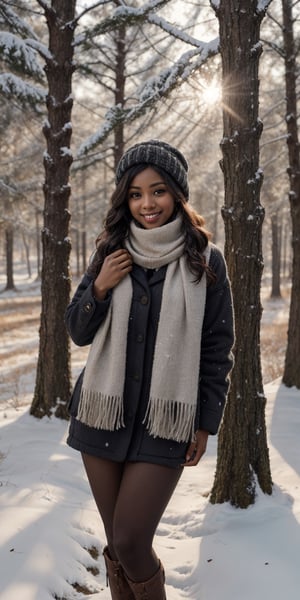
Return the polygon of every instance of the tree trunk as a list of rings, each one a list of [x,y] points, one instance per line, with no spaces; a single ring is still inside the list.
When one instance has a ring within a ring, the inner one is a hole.
[[[36,241],[36,245],[37,265],[37,280],[41,280],[41,247],[40,238],[41,232],[40,234],[39,215],[40,210],[36,210],[35,213],[35,217]]]
[[[261,315],[260,288],[263,265],[262,256],[262,227],[264,211],[260,203],[260,190],[263,176],[259,166],[259,141],[263,126],[258,117],[258,95],[259,89],[258,68],[261,51],[260,36],[260,25],[264,14],[257,9],[258,1],[240,0],[220,0],[218,7],[214,6],[219,20],[223,78],[223,120],[224,136],[221,143],[223,157],[222,164],[225,186],[225,200],[222,212],[225,225],[225,254],[232,286],[235,314],[236,337],[235,348],[235,365],[232,375],[231,387],[219,436],[217,467],[211,498],[212,503],[228,501],[239,508],[245,508],[255,501],[256,479],[264,492],[271,493],[272,487],[265,427],[265,398],[263,389],[260,356],[260,321]]]
[[[293,28],[294,24],[292,9],[293,2],[289,0],[282,0],[283,16],[283,31],[285,63],[286,107],[286,118],[288,137],[287,141],[288,147],[289,166],[287,170],[289,176],[290,186],[289,196],[292,225],[292,249],[293,253],[292,266],[292,282],[287,345],[283,378],[283,383],[289,387],[294,386],[300,389],[300,284],[300,196],[300,151],[297,118],[297,74],[296,47]]]
[[[30,255],[30,247],[25,234],[23,230],[22,234],[22,238],[25,252],[27,268],[28,276],[28,278],[31,278],[32,272],[31,268]]]
[[[282,275],[284,278],[284,280],[291,279],[290,256],[290,245],[291,229],[285,218],[283,227],[282,254],[283,254],[282,259]]]
[[[115,42],[116,46],[116,51],[115,92],[115,106],[119,106],[121,110],[124,108],[125,96],[125,87],[126,77],[125,73],[126,55],[125,45],[126,31],[126,27],[120,27],[116,33],[116,38]],[[124,152],[124,123],[120,121],[116,126],[114,130],[114,162],[115,170],[120,159]],[[121,4],[118,1],[117,4]]]
[[[278,214],[276,211],[271,217],[272,243],[272,283],[271,298],[281,298],[280,284],[281,264],[281,253],[282,231],[282,225],[278,223]]]
[[[13,257],[14,235],[14,231],[12,223],[8,223],[5,232],[5,241],[6,263],[6,285],[5,290],[7,291],[11,290],[15,290],[13,271]]]
[[[47,144],[47,151],[44,156],[45,177],[44,190],[45,201],[44,208],[44,226],[42,232],[43,261],[42,266],[42,303],[39,352],[34,396],[30,412],[37,417],[54,414],[59,417],[67,418],[67,405],[70,395],[70,358],[69,339],[64,322],[64,316],[70,293],[69,260],[70,251],[69,230],[69,213],[68,209],[70,192],[69,175],[72,158],[70,151],[72,98],[71,93],[72,74],[74,70],[73,59],[73,45],[74,29],[73,24],[76,0],[52,0],[51,7],[42,2],[49,32],[49,56],[46,60],[46,72],[48,83],[48,94],[47,98],[48,120],[43,129]]]
[[[80,233],[78,228],[77,226],[74,232],[75,238],[75,244],[76,264],[76,276],[79,278],[82,272],[81,273],[80,256]]]
[[[80,212],[80,220],[81,242],[81,251],[82,265],[81,263],[82,272],[86,271],[88,263],[87,254],[87,238],[86,234],[87,226],[87,192],[86,179],[87,175],[85,170],[83,170],[81,179],[82,201],[82,208]]]

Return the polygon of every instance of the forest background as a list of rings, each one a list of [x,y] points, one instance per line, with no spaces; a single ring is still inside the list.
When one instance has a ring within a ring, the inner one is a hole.
[[[221,216],[224,194],[223,176],[219,164],[221,153],[219,146],[222,135],[221,74],[220,56],[217,52],[186,80],[180,78],[174,90],[166,88],[166,95],[157,96],[148,110],[140,108],[141,116],[132,122],[127,122],[118,141],[112,108],[118,106],[119,80],[123,77],[123,107],[137,104],[159,77],[167,77],[188,46],[177,38],[180,32],[187,32],[190,37],[209,43],[218,36],[218,23],[209,3],[168,1],[159,12],[160,17],[172,22],[169,33],[148,22],[130,29],[123,41],[115,31],[104,35],[100,45],[92,44],[76,55],[77,66],[73,80],[72,150],[74,155],[71,176],[72,193],[70,203],[71,218],[70,235],[72,243],[71,260],[72,275],[77,278],[84,272],[102,224],[113,188],[115,163],[126,146],[142,139],[161,138],[179,147],[187,157],[190,167],[191,203],[203,216],[216,244],[224,245],[224,226]],[[41,101],[46,88],[36,85],[41,97],[29,96],[29,76],[34,74],[46,83],[42,68],[35,73],[31,64],[32,72],[24,71],[27,76],[21,90],[5,99],[2,78],[1,143],[1,270],[9,269],[7,287],[14,287],[13,270],[18,263],[26,264],[28,276],[41,276],[41,235],[44,200],[42,189],[44,178],[43,158],[46,144],[41,129],[48,115]],[[264,51],[260,60],[260,117],[264,125],[260,147],[264,183],[260,197],[267,213],[264,222],[264,279],[274,286],[273,295],[279,295],[278,277],[286,279],[291,275],[290,210],[288,201],[287,152],[286,140],[284,62],[280,53],[280,33],[281,5],[276,1],[271,4],[269,16],[263,21],[261,35],[264,45]],[[46,26],[37,2],[4,2],[13,7],[28,23],[39,38],[47,40]],[[102,19],[119,2],[99,3],[98,13]],[[96,15],[87,13],[83,26],[88,27]],[[82,12],[88,3],[77,1],[77,11]],[[13,238],[13,261],[8,255]],[[11,56],[17,55],[18,48],[10,48]],[[6,56],[4,42],[1,47],[2,59]],[[144,4],[140,2],[128,2],[131,6]],[[39,64],[37,52],[33,59]],[[298,48],[299,33],[296,28]],[[6,65],[2,62],[2,74]]]

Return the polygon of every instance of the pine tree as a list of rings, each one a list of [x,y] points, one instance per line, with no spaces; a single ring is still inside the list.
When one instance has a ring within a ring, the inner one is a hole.
[[[293,2],[289,0],[282,0],[283,18],[283,31],[286,93],[286,118],[289,165],[287,170],[290,184],[289,196],[292,225],[292,246],[293,254],[291,300],[290,305],[288,332],[288,337],[283,378],[283,383],[290,387],[295,386],[300,390],[300,329],[299,325],[300,317],[300,200],[300,144],[298,127],[297,94],[297,78],[299,70],[299,49],[297,54],[297,44],[294,32],[295,20],[293,16]]]
[[[259,164],[259,141],[262,130],[262,124],[258,116],[259,94],[258,68],[262,45],[260,41],[260,26],[268,4],[260,8],[257,1],[220,0],[219,4],[211,1],[219,21],[223,79],[223,122],[224,134],[221,143],[223,157],[222,164],[225,186],[225,200],[222,214],[225,224],[225,253],[232,285],[236,325],[235,362],[229,395],[219,436],[217,467],[211,498],[212,503],[228,501],[243,509],[255,501],[256,479],[264,492],[270,494],[272,490],[264,413],[266,400],[263,389],[260,356],[260,320],[261,316],[260,287],[263,266],[261,242],[261,234],[264,212],[260,202],[260,191],[263,177]]]

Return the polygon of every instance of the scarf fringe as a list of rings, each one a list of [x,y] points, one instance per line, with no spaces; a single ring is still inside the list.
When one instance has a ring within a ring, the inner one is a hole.
[[[166,439],[170,439],[179,442],[189,442],[192,438],[194,431],[194,426],[196,411],[196,406],[184,403],[156,398],[150,398],[143,423],[145,424],[150,435],[154,437],[160,437]]]
[[[82,388],[78,411],[77,419],[84,424],[94,428],[112,431],[124,427],[123,400],[122,396],[113,396]]]

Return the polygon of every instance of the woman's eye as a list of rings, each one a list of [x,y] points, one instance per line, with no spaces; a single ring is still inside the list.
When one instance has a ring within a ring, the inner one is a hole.
[[[129,195],[129,199],[136,199],[140,197],[140,193],[138,192],[131,192]]]
[[[167,191],[163,188],[155,190],[155,194],[157,195],[161,195],[165,193]]]

